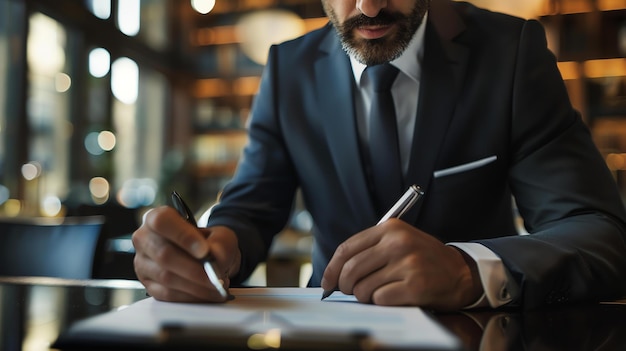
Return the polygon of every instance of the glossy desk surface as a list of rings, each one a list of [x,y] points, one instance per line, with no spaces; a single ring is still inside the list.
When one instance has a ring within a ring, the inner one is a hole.
[[[604,304],[561,307],[538,311],[489,311],[462,313],[434,314],[434,318],[462,339],[465,350],[626,350],[626,304],[618,303],[602,303]],[[0,351],[37,351],[50,350],[51,345],[63,331],[76,321],[108,311],[121,308],[146,297],[146,293],[140,282],[125,280],[109,280],[81,281],[46,278],[0,278],[0,298],[2,302],[0,309]]]

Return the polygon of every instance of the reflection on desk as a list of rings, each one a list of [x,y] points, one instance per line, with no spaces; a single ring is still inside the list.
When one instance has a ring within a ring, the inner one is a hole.
[[[138,281],[126,280],[73,280],[41,277],[9,278],[0,277],[0,351],[39,351],[48,350],[59,334],[73,323],[84,318],[123,307],[146,297],[145,289]]]
[[[626,350],[626,301],[608,303],[568,306],[532,311],[511,310],[507,311],[479,311],[436,315],[436,319],[461,339],[467,350],[495,351],[500,350],[618,350]]]
[[[466,350],[620,350],[626,347],[626,303],[606,303],[594,305],[567,306],[538,311],[505,310],[501,311],[479,311],[459,313],[440,313],[433,315],[437,320],[461,339]],[[146,297],[145,289],[138,281],[106,280],[84,281],[44,278],[0,278],[0,351],[47,351],[62,331],[78,320],[127,306]]]

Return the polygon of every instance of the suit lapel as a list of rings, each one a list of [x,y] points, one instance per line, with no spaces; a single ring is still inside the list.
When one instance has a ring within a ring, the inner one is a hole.
[[[465,74],[468,52],[465,46],[454,40],[464,31],[465,25],[453,8],[452,2],[448,0],[432,0],[425,36],[425,47],[418,109],[409,167],[407,174],[407,184],[418,184],[426,190],[426,197],[403,217],[408,223],[416,223],[423,203],[428,201],[428,188],[431,182],[439,152],[454,113],[456,102]],[[317,99],[329,146],[333,151],[333,162],[338,170],[351,170],[337,173],[347,197],[351,199],[352,212],[359,215],[354,218],[375,218],[376,212],[369,192],[361,157],[354,157],[361,154],[359,146],[354,107],[354,85],[349,60],[333,30],[329,30],[320,48],[323,54],[315,63],[315,78],[318,82],[317,87]]]
[[[426,192],[425,198],[403,217],[408,223],[416,223],[423,204],[428,201],[428,189],[431,182],[442,143],[445,139],[456,106],[456,102],[465,73],[468,52],[466,47],[452,40],[465,29],[463,23],[447,0],[433,0],[426,29],[424,55],[422,66],[422,75],[417,117],[407,178],[408,184],[417,184],[424,188]]]
[[[352,211],[356,218],[375,218],[375,212],[368,188],[361,157],[356,122],[356,113],[354,107],[354,81],[348,56],[342,49],[339,41],[334,31],[330,30],[320,48],[325,54],[315,62],[315,78],[318,82],[317,87],[317,95],[320,112],[319,116],[322,120],[329,147],[332,151],[333,161],[347,198],[351,199]],[[371,223],[365,223],[362,225],[371,225]]]

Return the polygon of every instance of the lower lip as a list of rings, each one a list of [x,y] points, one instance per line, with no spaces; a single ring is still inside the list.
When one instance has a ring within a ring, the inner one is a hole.
[[[391,30],[393,26],[385,26],[383,27],[368,28],[362,27],[357,29],[357,31],[360,35],[361,36],[366,39],[378,39],[383,37],[388,34]]]

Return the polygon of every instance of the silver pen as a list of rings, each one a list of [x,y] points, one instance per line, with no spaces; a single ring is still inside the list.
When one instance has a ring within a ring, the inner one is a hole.
[[[382,223],[391,218],[399,218],[411,208],[424,194],[423,190],[419,186],[415,185],[411,185],[409,188],[387,212],[378,222],[377,225]],[[332,294],[337,288],[332,289],[324,291],[321,300],[323,300]]]
[[[213,258],[210,254],[202,260],[204,270],[209,280],[223,298],[225,299],[229,296],[223,285],[222,281],[217,274],[215,269],[213,265]],[[193,214],[180,195],[174,190],[171,195],[172,200],[174,207],[183,218],[189,223],[197,227],[197,223],[195,219]]]

